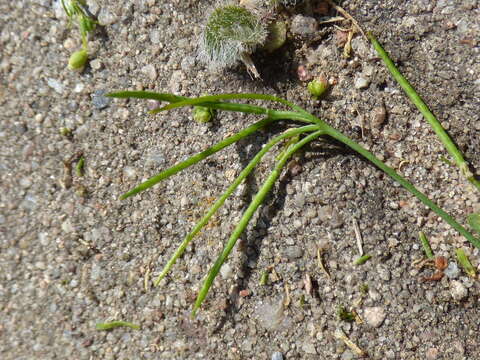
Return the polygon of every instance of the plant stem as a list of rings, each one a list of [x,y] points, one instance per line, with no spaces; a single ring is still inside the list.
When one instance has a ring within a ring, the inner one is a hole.
[[[377,157],[349,138],[331,127],[327,132],[327,134],[348,146],[353,150],[366,158],[399,183],[433,211],[468,240],[471,244],[480,249],[480,240],[476,238],[470,233],[452,217],[442,209],[439,207],[425,195],[416,189],[411,183],[395,172],[395,170],[391,168],[378,159]]]
[[[172,109],[189,105],[203,105],[202,103],[206,102],[210,103],[214,102],[218,102],[220,100],[248,99],[264,100],[277,102],[285,105],[290,107],[297,112],[311,115],[302,108],[283,99],[270,95],[266,94],[244,93],[233,93],[231,94],[210,95],[194,98],[184,98],[184,101],[175,102],[162,108],[153,110],[154,112],[158,112]],[[252,105],[246,105],[254,107],[256,107]]]
[[[266,196],[280,175],[283,168],[290,157],[298,150],[306,144],[324,134],[324,130],[318,130],[291,146],[290,148],[277,163],[273,170],[253,199],[235,228],[230,237],[222,252],[213,265],[208,274],[198,295],[192,311],[192,316],[194,316],[204,300],[211,286],[221,267],[227,258],[240,236],[247,226],[250,220],[259,206],[262,204]]]
[[[155,281],[153,286],[157,286],[165,276],[183,253],[190,242],[207,223],[211,218],[241,183],[251,172],[269,150],[279,142],[286,138],[292,137],[310,131],[318,130],[318,126],[314,125],[310,125],[299,128],[291,129],[273,139],[263,147],[242,171],[236,179],[213,205],[199,222],[195,226],[182,242],[163,269]]]
[[[467,256],[462,248],[459,248],[456,250],[456,254],[458,261],[464,270],[467,274],[469,276],[472,278],[476,278],[476,271],[475,269],[469,260]]]
[[[122,195],[119,199],[123,200],[129,197],[147,189],[155,185],[159,182],[177,173],[182,170],[199,162],[211,155],[217,152],[239,140],[251,134],[275,120],[271,118],[268,118],[261,120],[234,135],[229,137],[209,148],[189,158],[188,159],[169,168],[150,178],[133,189]]]
[[[468,163],[465,161],[461,152],[456,146],[450,137],[422,99],[404,76],[400,72],[395,65],[387,53],[372,33],[368,31],[367,35],[378,54],[382,59],[393,77],[399,84],[410,99],[430,124],[438,137],[445,147],[449,154],[453,157],[463,176],[479,190],[480,190],[480,183],[469,169]]]

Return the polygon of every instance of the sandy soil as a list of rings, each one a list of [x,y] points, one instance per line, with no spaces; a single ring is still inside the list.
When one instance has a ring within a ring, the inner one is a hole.
[[[80,46],[76,30],[69,28],[56,0],[12,1],[0,0],[0,341],[1,359],[353,359],[357,355],[334,335],[340,329],[373,359],[480,359],[479,284],[456,269],[455,249],[463,247],[477,268],[480,252],[379,170],[344,147],[326,140],[314,143],[299,156],[295,172],[285,173],[221,272],[198,316],[193,320],[188,316],[202,279],[276,159],[269,155],[190,248],[157,289],[150,283],[188,231],[268,139],[294,123],[285,122],[254,135],[171,178],[136,197],[121,202],[117,198],[134,185],[259,120],[255,117],[222,112],[211,125],[194,123],[189,108],[151,116],[146,111],[156,105],[146,101],[108,100],[101,95],[112,90],[145,89],[191,96],[229,92],[253,92],[275,94],[299,104],[355,139],[401,173],[461,222],[479,207],[479,196],[454,168],[441,160],[447,154],[432,131],[387,72],[365,39],[354,36],[352,57],[343,59],[333,25],[321,25],[313,36],[289,37],[285,46],[272,55],[260,51],[253,56],[263,80],[252,80],[242,66],[213,74],[197,58],[198,38],[212,5],[209,1],[177,0],[126,0],[119,2],[86,1],[104,26],[91,36],[91,63],[81,75],[66,68],[69,55]],[[480,169],[480,114],[479,1],[471,0],[350,1],[341,4],[365,28],[374,32],[444,125],[475,169]],[[424,256],[417,234],[421,229],[429,236],[435,254],[447,257],[451,272],[440,281],[421,281],[434,272],[431,268],[418,269],[411,264]],[[338,82],[324,100],[313,101],[297,75],[298,65],[305,65],[311,74],[322,73]],[[365,251],[373,258],[362,266],[352,265],[358,254],[352,220],[358,221]],[[95,330],[95,323],[122,319],[142,326],[140,331],[122,327],[109,332]],[[85,176],[69,173],[64,164],[81,152],[85,159]],[[364,323],[341,321],[336,313],[339,305],[356,311]],[[383,102],[389,115],[382,127],[374,127],[375,111]],[[322,259],[331,276],[330,280],[317,264],[317,248],[323,248]],[[267,285],[258,284],[263,271],[271,271]],[[279,310],[288,288],[289,305]],[[71,129],[71,136],[60,135],[61,128]],[[295,14],[284,15],[289,22]]]

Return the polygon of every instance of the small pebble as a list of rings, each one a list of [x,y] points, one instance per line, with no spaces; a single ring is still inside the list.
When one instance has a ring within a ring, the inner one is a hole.
[[[297,246],[287,246],[283,252],[283,255],[289,260],[294,260],[299,258],[303,256],[303,250],[301,247]]]
[[[85,87],[83,83],[77,83],[74,88],[74,92],[76,93],[80,93],[84,90],[84,86]]]
[[[459,277],[460,271],[457,264],[454,262],[450,262],[448,266],[444,271],[444,273],[447,277],[451,279],[455,279]]]
[[[296,15],[293,19],[291,25],[291,30],[292,34],[302,36],[307,36],[313,34],[317,31],[317,23],[315,19],[311,17],[308,17],[300,15]]]
[[[60,94],[63,93],[64,89],[64,87],[62,83],[57,80],[52,78],[48,78],[47,80],[47,84],[58,93]]]
[[[365,308],[363,316],[367,324],[375,328],[378,328],[383,322],[385,320],[386,314],[385,310],[381,307],[367,307],[369,308]]]
[[[382,127],[385,122],[387,114],[386,109],[384,105],[383,105],[376,107],[373,111],[371,122],[371,126],[376,129],[378,129]]]
[[[227,279],[231,278],[233,274],[232,267],[227,263],[220,268],[220,273],[223,279]]]
[[[149,65],[145,65],[141,70],[142,73],[144,74],[152,81],[156,80],[157,76],[157,72],[154,66],[155,65],[150,64]]]
[[[271,360],[283,360],[284,358],[282,353],[277,351],[272,354]]]
[[[101,69],[103,65],[101,61],[99,59],[95,59],[95,60],[90,61],[90,65],[92,69],[96,70],[100,70]]]
[[[437,256],[435,259],[435,267],[439,270],[444,270],[447,268],[448,264],[448,260],[443,256]]]
[[[341,360],[350,360],[354,359],[354,355],[349,351],[348,350],[344,352],[341,357]]]
[[[103,95],[107,92],[104,90],[97,90],[92,96],[92,104],[98,109],[102,109],[106,108],[109,104],[111,99]]]
[[[370,83],[370,81],[369,80],[362,77],[359,77],[355,79],[354,85],[356,89],[364,89],[368,87]]]
[[[426,351],[425,358],[428,360],[433,360],[437,359],[439,351],[435,348],[430,348]]]
[[[468,295],[468,290],[460,281],[454,280],[450,283],[450,292],[452,296],[452,298],[456,301],[461,301],[465,299]]]
[[[316,355],[317,353],[315,346],[311,341],[307,341],[302,344],[302,349],[305,353],[309,354]]]

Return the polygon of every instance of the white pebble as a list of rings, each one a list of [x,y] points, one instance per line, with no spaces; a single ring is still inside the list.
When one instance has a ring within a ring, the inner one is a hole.
[[[460,281],[454,280],[450,283],[450,292],[452,296],[452,298],[456,301],[460,301],[465,299],[468,295],[468,290]]]
[[[386,314],[385,310],[381,307],[368,307],[370,308],[365,308],[364,313],[364,318],[367,324],[373,327],[378,328],[383,322],[385,320]]]
[[[356,89],[364,89],[368,87],[370,83],[370,81],[369,80],[362,77],[359,77],[355,79],[354,85]]]

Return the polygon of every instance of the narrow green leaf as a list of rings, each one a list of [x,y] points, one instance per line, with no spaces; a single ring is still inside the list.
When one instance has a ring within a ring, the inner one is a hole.
[[[280,175],[280,174],[288,159],[298,150],[306,144],[324,134],[324,130],[319,130],[309,135],[291,147],[289,151],[278,161],[275,167],[266,180],[253,199],[240,220],[237,224],[222,252],[218,257],[208,274],[198,295],[192,311],[192,316],[195,316],[198,310],[203,302],[221,267],[226,260],[236,243],[236,242],[245,229],[257,209],[263,202],[266,196]]]
[[[76,170],[77,176],[82,177],[84,174],[84,158],[85,157],[81,156],[77,163],[76,168]]]
[[[277,97],[265,94],[245,93],[247,94],[239,93],[230,94],[210,95],[194,98],[185,99],[184,101],[169,105],[157,110],[162,111],[184,106],[191,105],[198,105],[204,103],[218,102],[220,100],[247,99],[254,100],[264,100],[277,102],[283,104],[304,115],[311,116],[310,114],[300,107],[285,100]]]
[[[459,248],[456,250],[456,254],[458,261],[464,270],[467,274],[469,276],[472,278],[476,278],[476,271],[475,269],[469,260],[467,256],[462,248]]]
[[[354,265],[361,265],[367,262],[372,256],[368,254],[367,254],[358,258],[354,261]]]
[[[127,98],[148,99],[153,100],[171,102],[169,103],[179,102],[188,98],[166,93],[160,93],[145,91],[119,91],[117,92],[112,92],[104,95],[108,97],[119,98]]]
[[[373,154],[361,146],[357,143],[335,129],[330,127],[326,131],[327,134],[348,146],[353,150],[363,156],[379,168],[396,181],[416,197],[433,211],[468,240],[471,244],[480,249],[480,240],[474,236],[469,232],[452,217],[437,205],[425,195],[416,189],[414,185],[401,176],[393,169],[388,166],[381,161]]]
[[[439,139],[445,147],[448,152],[454,159],[462,174],[480,191],[480,183],[470,171],[468,167],[468,164],[464,159],[463,155],[447,133],[441,124],[430,110],[426,104],[416,91],[398,69],[387,53],[372,33],[368,31],[367,35],[378,54],[382,59],[385,65],[393,77],[403,89],[405,93],[430,124]]]
[[[113,322],[101,323],[97,323],[96,325],[96,329],[99,330],[111,330],[115,328],[122,327],[129,327],[133,329],[138,330],[140,329],[140,326],[132,323],[131,322],[121,321],[111,321]]]
[[[242,171],[234,181],[222,195],[210,208],[204,216],[195,226],[182,242],[163,269],[155,281],[153,286],[157,286],[170,270],[177,260],[183,253],[189,244],[193,239],[208,222],[210,219],[218,210],[222,206],[226,200],[253,170],[267,152],[275,145],[284,139],[289,137],[293,137],[306,132],[318,130],[318,126],[314,125],[304,126],[305,127],[291,129],[273,139],[263,147]]]
[[[429,241],[426,236],[421,230],[419,233],[419,237],[422,243],[423,248],[427,258],[429,259],[433,259],[434,257]]]
[[[147,189],[155,185],[161,181],[177,173],[182,170],[199,162],[205,159],[209,156],[217,152],[239,140],[247,136],[270,123],[275,120],[268,118],[266,118],[254,124],[234,135],[227,138],[213,146],[191,157],[186,160],[171,167],[152,177],[128,192],[122,195],[119,199],[123,200],[129,197]]]

